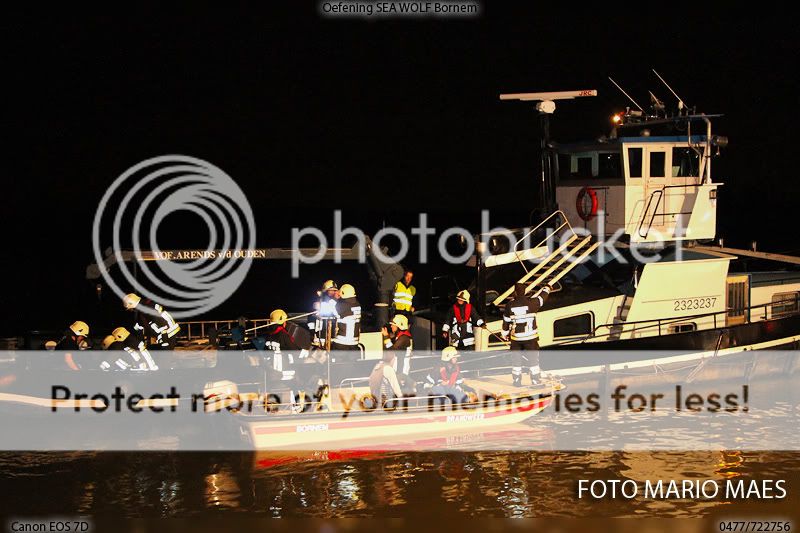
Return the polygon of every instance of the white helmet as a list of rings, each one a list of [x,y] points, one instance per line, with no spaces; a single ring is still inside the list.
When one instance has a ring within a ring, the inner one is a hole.
[[[456,298],[464,300],[468,303],[470,302],[470,293],[466,290],[462,290],[457,293]]]
[[[80,336],[89,336],[89,325],[82,321],[75,321],[70,327],[70,329],[75,335]]]
[[[339,290],[342,298],[351,298],[356,296],[355,290],[353,286],[349,284],[343,284]]]
[[[403,330],[408,330],[409,326],[408,319],[405,315],[398,314],[393,317],[390,323],[391,324],[395,325],[398,329]]]
[[[134,293],[131,293],[126,295],[123,299],[123,305],[126,310],[131,310],[136,308],[141,301],[141,297]]]

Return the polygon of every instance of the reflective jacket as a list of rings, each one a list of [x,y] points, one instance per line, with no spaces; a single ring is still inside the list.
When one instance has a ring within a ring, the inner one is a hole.
[[[337,318],[336,327],[336,334],[333,340],[338,344],[350,346],[354,346],[359,343],[360,335],[361,307],[359,301],[354,297],[339,300],[336,304],[335,313]]]
[[[401,330],[396,333],[394,337],[388,336],[384,336],[384,349],[397,352],[396,365],[396,370],[400,373],[408,375],[410,372],[411,357],[413,349],[413,340],[411,334],[406,330]]]
[[[146,347],[144,342],[131,335],[124,341],[116,341],[109,346],[109,352],[115,352],[113,357],[108,358],[100,363],[101,370],[114,370],[118,371],[133,370],[145,371],[158,370],[158,367]]]
[[[449,333],[451,345],[456,345],[460,339],[465,347],[475,345],[474,328],[480,327],[484,325],[484,321],[470,304],[466,302],[462,307],[456,303],[451,308],[444,324],[442,328],[443,332]]]
[[[155,303],[148,299],[143,299],[137,307],[137,321],[133,328],[140,332],[142,336],[156,336],[156,344],[160,344],[168,338],[172,338],[180,331],[180,327],[170,314],[160,305]]]
[[[463,379],[460,375],[460,366],[457,364],[442,362],[436,372],[432,372],[426,376],[427,382],[431,385],[440,385],[460,388],[463,383]]]
[[[406,286],[404,282],[400,279],[395,285],[393,301],[395,309],[399,311],[410,311],[413,306],[413,299],[416,293],[416,288],[413,286]]]
[[[266,358],[271,360],[273,369],[280,372],[283,371],[284,362],[290,365],[294,363],[294,354],[288,352],[292,350],[299,352],[302,351],[295,341],[294,338],[283,325],[275,325],[268,328],[265,337],[265,350],[273,353]]]
[[[516,297],[507,303],[503,315],[503,333],[507,332],[511,329],[511,340],[516,341],[525,341],[537,339],[539,335],[536,320],[536,312],[540,310],[549,296],[551,290],[547,287],[545,287],[533,296]]]

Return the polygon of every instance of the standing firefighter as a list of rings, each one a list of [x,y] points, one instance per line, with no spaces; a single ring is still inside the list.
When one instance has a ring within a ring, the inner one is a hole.
[[[340,362],[344,361],[351,362],[357,359],[359,349],[361,313],[361,307],[359,302],[356,298],[355,288],[349,284],[344,284],[340,289],[340,299],[336,305],[336,333],[332,341],[332,349],[336,351],[351,352],[351,354],[346,353],[338,354],[336,360]]]
[[[413,340],[409,330],[408,319],[402,315],[396,315],[389,324],[390,329],[384,328],[382,330],[385,351],[390,351],[395,353],[397,357],[396,362],[397,363],[396,370],[404,375],[408,375],[410,371],[411,355],[413,348]]]
[[[527,359],[528,370],[532,385],[537,384],[540,376],[538,333],[536,318],[536,312],[540,310],[549,296],[551,289],[550,285],[545,285],[535,296],[526,296],[526,285],[518,282],[515,286],[515,294],[513,299],[507,302],[503,316],[503,338],[508,339],[510,333],[512,356],[512,378],[515,386],[521,386],[522,382],[521,374],[523,363],[523,359]]]
[[[336,300],[339,298],[339,288],[333,280],[326,280],[323,284],[321,290],[317,292],[318,298],[313,307],[315,313],[309,316],[308,326],[311,331],[313,336],[312,343],[318,346],[325,346],[328,322],[333,320],[335,311]]]
[[[266,352],[265,361],[267,368],[274,371],[274,377],[280,381],[283,377],[283,372],[295,363],[295,357],[299,358],[305,355],[305,350],[301,349],[293,337],[288,331],[285,326],[288,319],[287,313],[281,309],[276,309],[270,313],[270,319],[271,325],[266,328],[265,337],[265,350]]]
[[[143,299],[132,292],[123,298],[123,305],[126,310],[137,312],[134,330],[138,331],[145,342],[151,337],[155,337],[155,342],[148,347],[152,349],[173,350],[177,342],[177,335],[180,330],[180,326],[175,321],[168,311],[161,306],[148,299]]]
[[[462,350],[475,350],[475,328],[484,327],[485,323],[470,303],[470,293],[464,289],[456,295],[456,301],[451,308],[447,318],[442,328],[442,335],[447,340],[449,345]]]
[[[416,288],[411,284],[414,274],[412,270],[406,270],[403,276],[395,285],[393,301],[394,313],[402,315],[410,319],[414,311],[413,300],[416,293]]]

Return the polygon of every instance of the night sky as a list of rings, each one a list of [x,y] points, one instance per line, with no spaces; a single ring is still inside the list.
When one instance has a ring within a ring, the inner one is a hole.
[[[553,137],[565,141],[608,134],[610,115],[629,104],[606,79],[610,74],[643,105],[649,88],[670,104],[674,101],[649,70],[656,68],[689,104],[706,113],[725,113],[714,128],[731,142],[715,165],[715,180],[727,183],[720,191],[720,232],[731,245],[758,239],[762,249],[799,252],[797,150],[798,37],[791,17],[750,9],[705,11],[663,4],[657,15],[619,6],[587,13],[580,3],[561,13],[542,3],[485,4],[481,17],[461,20],[350,20],[321,18],[316,3],[271,2],[266,12],[162,8],[119,15],[41,10],[4,16],[7,163],[3,207],[5,288],[0,295],[5,317],[0,332],[6,336],[34,329],[61,329],[74,319],[96,316],[93,287],[83,277],[91,258],[91,221],[100,196],[118,175],[144,158],[175,152],[205,159],[222,168],[241,185],[256,212],[259,247],[288,245],[291,226],[331,224],[331,208],[345,207],[345,218],[371,232],[385,224],[402,225],[420,209],[436,215],[438,221],[477,227],[479,208],[492,208],[507,225],[524,225],[535,201],[532,177],[537,161],[536,115],[528,105],[498,102],[499,92],[598,89],[601,97],[560,104],[553,121]],[[267,314],[271,306],[304,309],[310,288],[330,275],[316,270],[293,286],[282,279],[289,268],[263,267],[218,318]],[[176,218],[173,230],[158,234],[166,247],[185,248],[205,245],[205,235],[192,232],[194,224]],[[780,228],[777,234],[765,235],[767,227]]]

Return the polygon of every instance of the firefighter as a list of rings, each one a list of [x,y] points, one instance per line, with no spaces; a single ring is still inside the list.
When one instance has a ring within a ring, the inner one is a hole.
[[[349,284],[345,284],[339,289],[340,299],[335,305],[336,325],[336,331],[335,336],[332,340],[332,350],[344,352],[337,355],[335,360],[342,362],[351,362],[357,360],[359,353],[360,328],[361,316],[361,306],[357,299],[354,287]]]
[[[461,350],[475,350],[475,328],[481,327],[485,327],[484,321],[470,303],[470,293],[466,290],[461,290],[456,297],[456,301],[451,308],[447,318],[442,328],[442,335],[447,340],[449,345]]]
[[[266,328],[265,337],[265,348],[268,354],[265,358],[268,367],[281,374],[277,379],[282,379],[282,375],[285,368],[288,370],[295,362],[295,357],[300,358],[305,352],[299,346],[292,335],[288,331],[285,326],[289,318],[283,309],[276,309],[270,313],[270,319],[271,325]]]
[[[327,322],[334,319],[334,310],[336,302],[339,296],[339,289],[336,283],[332,280],[326,280],[323,284],[321,290],[316,292],[318,298],[312,309],[316,312],[309,317],[308,326],[312,333],[312,343],[317,346],[324,346],[327,335]],[[334,331],[332,327],[331,331]]]
[[[430,396],[446,396],[454,403],[463,403],[467,401],[468,397],[466,393],[470,388],[465,385],[463,379],[460,374],[460,367],[458,363],[459,352],[454,346],[448,346],[442,351],[440,363],[438,367],[426,377],[426,382],[424,386],[429,392]]]
[[[89,330],[88,324],[82,321],[74,321],[65,332],[65,335],[56,343],[55,350],[75,350],[82,351],[90,349]]]
[[[85,351],[90,349],[89,328],[88,324],[82,321],[74,321],[65,332],[64,336],[58,341],[52,349],[55,350],[62,350],[67,351],[64,355],[64,362],[69,369],[74,370],[80,370],[82,365],[83,356],[79,357],[71,351]]]
[[[308,351],[300,347],[294,337],[285,327],[289,317],[283,309],[276,309],[270,313],[270,326],[266,328],[264,365],[266,374],[266,379],[274,384],[280,381],[288,390],[289,396],[292,400],[292,411],[297,413],[306,410],[310,407],[308,400],[312,395],[308,394],[298,378],[294,365],[299,363],[308,356]],[[320,387],[313,396],[315,400],[319,402],[325,391]]]
[[[530,296],[526,295],[526,285],[522,283],[516,283],[514,298],[507,303],[503,315],[503,325],[502,336],[504,340],[508,340],[510,334],[512,357],[512,377],[514,386],[521,386],[522,382],[521,376],[523,359],[527,359],[528,372],[533,386],[537,384],[540,377],[538,333],[536,318],[536,314],[544,305],[552,289],[551,285],[545,285],[536,295]]]
[[[395,285],[393,301],[394,314],[400,314],[411,320],[414,311],[413,300],[416,293],[416,288],[411,284],[414,274],[412,270],[406,270],[403,276]]]
[[[100,368],[107,371],[112,369],[120,371],[129,370],[152,371],[159,369],[149,352],[143,341],[131,335],[130,331],[124,327],[118,327],[112,331],[112,334],[104,338],[102,344],[104,350],[115,352],[116,359],[113,357],[108,358],[100,363]]]
[[[397,355],[395,361],[396,365],[395,368],[400,374],[408,375],[410,371],[411,359],[413,348],[413,341],[408,324],[408,320],[404,315],[398,314],[389,322],[389,328],[382,328],[383,341],[385,350],[393,352]]]
[[[177,342],[177,337],[180,327],[166,310],[160,305],[148,299],[143,299],[132,292],[123,298],[123,305],[126,310],[136,312],[136,317],[134,328],[140,335],[141,339],[147,343],[150,336],[155,337],[155,343],[148,347],[157,350],[173,350]]]

